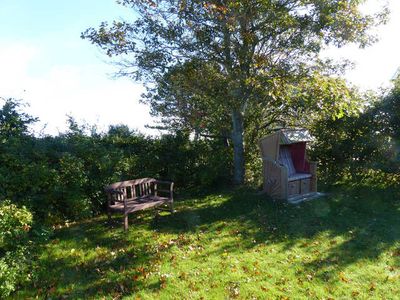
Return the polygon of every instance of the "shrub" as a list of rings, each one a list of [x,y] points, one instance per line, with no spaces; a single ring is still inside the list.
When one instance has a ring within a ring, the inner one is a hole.
[[[3,201],[0,205],[0,297],[5,297],[15,290],[18,285],[28,281],[31,275],[29,274],[30,266],[28,241],[27,237],[32,224],[32,214],[24,207],[19,208],[9,201]]]
[[[0,205],[0,247],[5,249],[12,248],[13,245],[18,242],[20,243],[25,240],[30,229],[32,224],[32,216],[31,212],[24,207],[20,208],[10,202],[11,201],[5,200]]]
[[[16,290],[17,286],[29,281],[31,278],[30,269],[30,260],[28,259],[29,253],[27,247],[19,246],[13,251],[6,252],[0,259],[0,298],[6,297]]]
[[[190,139],[188,132],[177,132],[156,137],[149,137],[130,130],[126,125],[110,126],[108,133],[98,133],[94,127],[78,124],[73,118],[69,118],[69,130],[57,136],[36,137],[29,133],[28,127],[35,119],[19,111],[19,105],[10,100],[0,111],[0,199],[9,199],[17,205],[29,207],[35,216],[35,220],[43,224],[52,225],[89,217],[103,212],[105,208],[104,186],[113,182],[143,177],[151,177],[174,181],[178,190],[190,188],[204,189],[229,184],[232,172],[232,149],[221,141],[208,139]],[[18,125],[19,130],[8,130]]]
[[[398,128],[400,128],[397,116],[400,100],[400,94],[395,87],[387,96],[380,98],[372,98],[369,100],[370,104],[363,112],[358,115],[346,116],[339,119],[323,119],[315,123],[311,131],[316,138],[313,148],[311,152],[313,159],[319,160],[320,179],[329,183],[333,183],[341,180],[345,177],[353,181],[359,182],[373,174],[381,174],[386,173],[391,178],[400,171],[399,146],[400,137]],[[385,184],[385,179],[381,175],[372,177],[376,178],[382,178],[382,184]]]

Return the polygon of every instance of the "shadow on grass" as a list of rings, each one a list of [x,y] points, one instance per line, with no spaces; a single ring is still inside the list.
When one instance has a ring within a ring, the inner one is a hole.
[[[152,228],[162,232],[170,232],[174,233],[204,231],[213,231],[218,239],[218,232],[226,228],[233,235],[241,234],[240,248],[252,248],[266,242],[284,243],[285,249],[289,249],[299,243],[303,243],[305,247],[304,240],[318,240],[320,235],[330,239],[329,252],[321,253],[318,259],[306,265],[311,268],[322,268],[333,263],[339,266],[345,266],[362,259],[372,260],[378,258],[380,254],[400,240],[400,202],[398,190],[380,190],[368,188],[349,188],[341,187],[332,191],[327,196],[297,205],[291,205],[273,202],[265,196],[259,196],[248,191],[239,191],[230,194],[227,200],[215,205],[208,205],[201,202],[187,201],[181,205],[180,211],[172,215],[165,216],[157,222],[152,222]],[[233,252],[240,251],[237,243],[231,243],[219,248],[219,252],[229,251]],[[344,242],[339,243],[334,239],[340,236],[345,238]]]
[[[155,271],[152,266],[160,262],[168,248],[153,249],[158,238],[164,234],[173,234],[177,236],[193,236],[182,242],[200,244],[208,241],[195,241],[196,234],[201,234],[210,240],[229,236],[241,238],[229,240],[203,255],[220,255],[226,251],[233,253],[256,247],[266,243],[281,243],[287,251],[296,246],[308,247],[308,243],[318,241],[320,234],[332,241],[327,252],[318,254],[315,260],[303,263],[305,268],[318,269],[324,277],[324,270],[333,264],[340,267],[351,264],[361,259],[374,260],[382,253],[399,241],[400,233],[400,203],[398,199],[398,191],[387,191],[368,189],[346,189],[342,187],[325,197],[295,206],[286,204],[273,202],[265,196],[256,195],[254,191],[242,190],[176,202],[177,212],[173,214],[165,213],[155,219],[152,212],[144,212],[130,218],[130,231],[125,235],[120,218],[111,228],[107,225],[105,217],[81,223],[57,231],[55,238],[46,246],[54,249],[42,252],[41,262],[37,294],[44,297],[95,298],[101,295],[130,295],[140,290],[157,292],[161,288],[162,282],[145,282],[149,273]],[[336,242],[337,237],[344,239],[340,244]]]
[[[16,294],[17,298],[23,299],[37,297],[61,299],[96,299],[102,296],[106,295],[112,298],[118,298],[124,295],[131,295],[144,288],[144,280],[152,270],[148,263],[153,260],[160,260],[159,253],[152,251],[148,246],[152,239],[151,235],[146,236],[134,237],[136,243],[132,243],[132,236],[127,235],[122,228],[122,217],[114,217],[111,225],[107,222],[105,217],[79,223],[57,230],[51,241],[46,245],[39,246],[40,257],[37,278],[29,289]],[[138,218],[131,221],[131,227],[141,227],[148,222],[149,215],[145,213]],[[160,283],[155,283],[147,285],[145,289],[156,291],[160,288]]]

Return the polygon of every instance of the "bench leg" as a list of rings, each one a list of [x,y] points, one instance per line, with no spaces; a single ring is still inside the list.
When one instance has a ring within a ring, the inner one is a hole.
[[[128,229],[128,214],[124,214],[124,230],[127,231]]]
[[[174,207],[173,202],[172,200],[169,204],[171,214],[172,213],[174,213]]]
[[[111,216],[111,212],[109,208],[107,211],[108,220],[108,224],[111,225],[111,219],[112,221]]]
[[[111,210],[110,208],[111,202],[109,199],[107,202],[107,211],[108,221],[108,225],[111,225]]]

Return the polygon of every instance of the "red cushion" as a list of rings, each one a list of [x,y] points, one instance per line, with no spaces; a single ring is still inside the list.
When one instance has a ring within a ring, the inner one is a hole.
[[[294,167],[295,167],[297,173],[307,172],[306,167],[305,155],[306,151],[306,142],[298,142],[300,143],[295,143],[290,145],[291,155]]]

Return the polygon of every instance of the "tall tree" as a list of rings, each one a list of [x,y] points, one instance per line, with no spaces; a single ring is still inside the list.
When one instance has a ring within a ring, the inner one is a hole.
[[[25,113],[20,111],[22,107],[26,105],[20,100],[18,100],[11,98],[7,98],[7,99],[0,97],[0,102],[3,102],[3,104],[0,108],[0,144],[5,143],[8,138],[14,137],[18,137],[29,134],[29,126],[38,121],[38,119],[31,116]]]
[[[105,51],[110,57],[123,56],[119,61],[121,69],[119,74],[149,83],[150,89],[163,83],[165,75],[190,62],[200,63],[206,75],[217,75],[216,87],[223,85],[215,94],[216,103],[225,108],[220,121],[221,128],[226,127],[229,131],[234,150],[234,182],[240,184],[244,179],[244,124],[249,112],[258,107],[263,111],[278,110],[284,98],[279,98],[280,94],[287,84],[309,75],[321,49],[326,45],[342,46],[348,43],[357,43],[363,47],[374,41],[368,33],[368,29],[385,20],[386,10],[373,16],[363,15],[359,9],[362,0],[212,0],[208,1],[190,0],[120,0],[119,3],[135,10],[137,17],[133,22],[115,21],[110,25],[105,22],[97,29],[89,28],[81,35]],[[163,100],[161,90],[152,90],[157,94],[159,101],[152,101],[154,110],[166,108],[159,103]],[[210,86],[198,86],[198,84],[210,82],[199,77],[194,88],[208,90]],[[183,107],[193,113],[199,108]],[[230,125],[225,125],[227,111]],[[202,120],[206,121],[206,116],[198,115]]]

